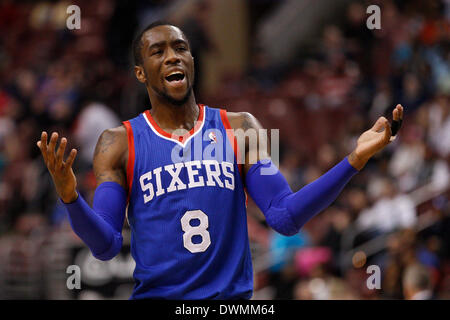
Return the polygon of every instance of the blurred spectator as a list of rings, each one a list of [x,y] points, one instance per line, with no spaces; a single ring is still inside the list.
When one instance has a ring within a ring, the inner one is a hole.
[[[399,194],[393,182],[386,179],[381,182],[379,198],[372,207],[362,210],[356,222],[360,230],[364,230],[373,229],[382,233],[393,231],[397,229],[409,228],[414,226],[416,224],[417,218],[415,206],[411,198],[405,194]]]
[[[430,276],[427,268],[419,264],[414,264],[407,267],[404,273],[403,280],[403,290],[405,299],[410,300],[428,300],[433,299],[433,295]]]
[[[80,157],[85,163],[90,164],[93,158],[95,149],[98,139],[103,131],[110,128],[116,127],[120,125],[120,121],[116,114],[109,108],[105,105],[97,102],[93,102],[87,104],[82,110],[76,120],[77,125],[74,130],[74,136],[80,148]]]

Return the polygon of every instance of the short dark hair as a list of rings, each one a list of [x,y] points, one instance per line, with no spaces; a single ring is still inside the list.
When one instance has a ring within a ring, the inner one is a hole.
[[[178,28],[181,30],[179,27],[167,21],[162,20],[158,20],[158,21],[153,22],[146,26],[136,37],[133,41],[132,47],[134,60],[135,65],[142,65],[143,61],[141,53],[141,50],[143,45],[142,40],[142,36],[143,36],[145,32],[159,26],[165,26],[163,25],[173,26]]]

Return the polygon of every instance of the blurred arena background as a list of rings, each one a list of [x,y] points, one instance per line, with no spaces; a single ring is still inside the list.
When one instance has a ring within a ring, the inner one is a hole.
[[[325,0],[259,0],[75,1],[0,1],[0,299],[128,299],[131,293],[134,263],[129,252],[129,227],[124,227],[124,247],[120,255],[108,262],[97,261],[71,230],[36,144],[42,130],[61,132],[79,152],[75,166],[80,191],[91,202],[96,182],[91,167],[94,147],[101,132],[149,108],[147,93],[134,77],[131,55],[131,41],[140,29],[154,20],[164,19],[181,26],[190,40],[196,63],[197,80],[195,89],[198,102],[232,111],[252,112],[266,128],[280,128],[280,168],[295,191],[317,178],[348,154],[356,144],[355,139],[381,115],[389,116],[397,103],[403,104],[406,114],[400,137],[356,175],[332,206],[314,218],[294,237],[283,237],[268,229],[260,212],[250,200],[248,210],[249,233],[254,263],[255,285],[254,299],[406,299],[405,287],[429,288],[436,299],[450,299],[450,208],[449,204],[450,114],[450,0],[372,1]],[[68,290],[66,267],[79,264],[82,274],[82,290]],[[373,3],[381,7],[381,30],[368,30],[366,8]],[[81,10],[81,30],[66,29],[67,6],[77,4]],[[366,284],[369,265],[378,265],[381,271],[381,289],[369,289]]]

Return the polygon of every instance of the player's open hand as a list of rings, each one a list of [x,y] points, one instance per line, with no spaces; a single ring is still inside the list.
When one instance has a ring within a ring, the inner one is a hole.
[[[58,139],[58,133],[54,132],[51,135],[49,143],[47,145],[47,133],[42,131],[41,140],[36,143],[40,150],[46,165],[52,177],[58,194],[65,203],[69,203],[75,201],[78,196],[76,189],[77,183],[72,167],[74,161],[77,153],[77,149],[72,149],[69,155],[65,161],[63,159],[67,143],[67,139],[63,137],[56,152],[55,151]]]
[[[392,126],[385,117],[379,117],[373,127],[363,133],[358,139],[357,146],[348,158],[351,165],[355,167],[356,169],[361,170],[370,158],[376,153],[381,150],[392,141],[394,140],[397,133],[400,128],[403,118],[403,108],[399,103],[393,111],[393,121]]]

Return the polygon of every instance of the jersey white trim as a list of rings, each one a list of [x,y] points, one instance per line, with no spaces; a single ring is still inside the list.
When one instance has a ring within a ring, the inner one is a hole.
[[[200,132],[201,132],[205,123],[206,117],[206,107],[203,107],[203,117],[201,125],[196,132],[195,132],[184,141],[184,143],[183,143],[176,139],[167,137],[159,133],[153,126],[150,121],[147,117],[146,112],[142,113],[143,116],[149,126],[156,135],[166,140],[174,142],[178,144],[182,147],[184,148],[189,141],[196,135]]]

